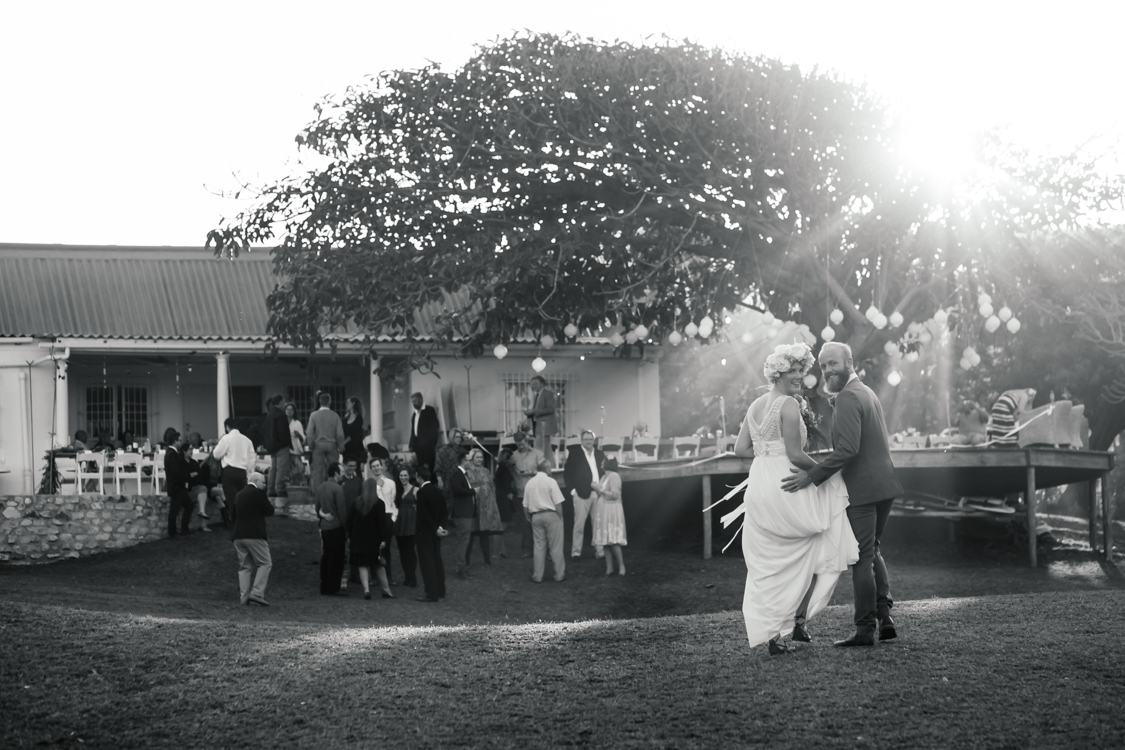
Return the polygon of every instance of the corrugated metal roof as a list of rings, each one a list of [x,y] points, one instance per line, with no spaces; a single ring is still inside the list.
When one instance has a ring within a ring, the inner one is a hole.
[[[265,337],[268,318],[266,295],[275,287],[268,252],[250,254],[233,262],[217,261],[209,250],[176,248],[95,248],[68,246],[0,245],[0,335],[176,339],[241,339]]]
[[[199,248],[72,246],[0,243],[0,336],[27,336],[113,339],[220,340],[266,340],[269,316],[266,299],[276,284],[268,250],[244,254],[234,261],[217,261],[211,251]],[[471,307],[468,289],[451,294],[443,291],[443,300],[427,303],[415,313],[415,322],[423,339],[436,329],[438,316]],[[579,336],[580,344],[607,344],[605,337]],[[382,334],[376,340],[388,342],[405,340],[401,335]],[[527,332],[516,341],[531,343],[537,341],[533,333]],[[471,306],[479,310],[479,301]]]

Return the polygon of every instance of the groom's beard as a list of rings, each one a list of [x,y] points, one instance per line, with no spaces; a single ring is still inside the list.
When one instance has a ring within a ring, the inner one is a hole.
[[[838,395],[842,390],[848,381],[848,373],[835,373],[825,378],[825,382],[826,390],[829,395]]]

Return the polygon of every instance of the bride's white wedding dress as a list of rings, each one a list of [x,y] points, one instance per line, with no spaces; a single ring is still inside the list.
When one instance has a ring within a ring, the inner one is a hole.
[[[754,402],[747,411],[745,421],[753,444],[754,458],[748,477],[743,506],[742,547],[747,570],[743,609],[750,646],[755,646],[793,629],[796,612],[815,574],[817,579],[806,614],[809,619],[828,604],[841,572],[858,560],[858,546],[845,512],[848,505],[848,491],[838,472],[819,487],[812,485],[793,493],[782,491],[781,484],[793,467],[787,456],[781,431],[781,406],[791,396],[779,396],[768,406],[760,424],[754,420],[755,405],[774,396],[766,394]],[[800,425],[802,446],[808,438],[803,421]]]

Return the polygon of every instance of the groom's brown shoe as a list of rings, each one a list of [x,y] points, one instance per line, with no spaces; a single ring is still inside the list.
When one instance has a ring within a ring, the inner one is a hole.
[[[834,642],[834,647],[848,647],[871,646],[875,645],[874,633],[863,634],[857,633],[847,639]]]
[[[879,637],[880,642],[897,638],[897,633],[894,621],[889,614],[885,617],[880,619],[878,623]]]

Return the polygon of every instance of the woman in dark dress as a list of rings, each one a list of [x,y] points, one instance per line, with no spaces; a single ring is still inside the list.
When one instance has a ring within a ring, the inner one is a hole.
[[[416,569],[417,565],[417,557],[415,547],[415,539],[417,516],[417,488],[414,483],[410,470],[404,468],[399,471],[398,480],[398,495],[397,500],[398,514],[394,524],[394,534],[399,550],[400,560],[405,574],[404,585],[411,587],[417,587]]]
[[[494,478],[496,493],[496,500],[501,519],[506,529],[513,523],[513,514],[517,506],[514,481],[509,466],[512,453],[510,449],[506,448],[500,452],[497,461],[497,466]],[[508,558],[505,542],[505,535],[502,533],[496,536],[496,548],[500,558]]]
[[[382,553],[390,541],[392,527],[385,503],[379,492],[380,483],[391,484],[389,478],[384,477],[382,463],[374,460],[370,466],[373,476],[364,482],[363,489],[348,523],[348,533],[350,549],[350,563],[358,568],[365,599],[370,599],[370,571],[374,569],[381,585],[383,598],[393,598],[382,560]]]
[[[364,443],[365,432],[364,427],[364,409],[359,399],[353,397],[346,400],[347,414],[343,422],[343,426],[345,438],[345,443],[342,453],[342,462],[352,458],[356,461],[357,466],[362,466],[367,458]]]

